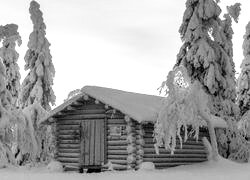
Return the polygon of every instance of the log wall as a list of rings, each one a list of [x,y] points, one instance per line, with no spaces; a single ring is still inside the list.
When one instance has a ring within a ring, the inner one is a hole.
[[[184,165],[196,163],[206,161],[207,159],[207,152],[204,145],[203,146],[202,137],[208,137],[208,133],[206,130],[202,129],[200,131],[200,136],[198,141],[197,141],[193,138],[189,138],[186,142],[182,144],[182,148],[180,147],[178,139],[177,141],[177,145],[176,149],[172,155],[170,151],[162,147],[158,149],[160,153],[158,156],[155,151],[154,144],[155,144],[153,136],[154,126],[153,124],[148,123],[148,124],[142,126],[144,132],[143,137],[144,141],[143,150],[143,162],[153,162],[156,168],[159,169],[177,166],[180,165]]]

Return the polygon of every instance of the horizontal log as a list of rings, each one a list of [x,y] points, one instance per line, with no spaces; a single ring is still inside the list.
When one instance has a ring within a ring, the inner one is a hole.
[[[123,119],[116,119],[112,118],[114,119],[109,119],[107,120],[107,124],[109,125],[113,124],[112,125],[122,124],[120,125],[126,125],[127,124],[125,120]]]
[[[109,161],[113,164],[126,165],[127,165],[127,160],[123,160],[109,159],[111,160],[107,160]]]
[[[110,136],[110,135],[106,138],[109,140],[118,140],[118,141],[122,140],[126,140],[127,138],[127,136],[126,135],[120,136]]]
[[[109,160],[127,160],[128,155],[118,155],[108,154],[107,157]]]
[[[143,158],[143,161],[157,163],[173,162],[185,162],[183,163],[187,162],[189,163],[194,162],[203,162],[207,160],[207,158]]]
[[[67,149],[63,148],[59,148],[57,149],[58,153],[80,153],[80,149]]]
[[[55,117],[59,120],[77,120],[92,119],[104,119],[106,118],[106,114],[86,114],[84,115],[58,115]]]
[[[64,153],[58,152],[57,155],[58,157],[62,157],[75,158],[79,158],[80,157],[80,153]]]
[[[118,146],[114,145],[116,146],[109,146],[107,147],[108,151],[111,150],[127,150],[127,143],[126,145]]]
[[[179,144],[177,144],[175,148],[175,150],[183,149],[185,150],[189,149],[194,150],[196,149],[203,150],[205,149],[205,146],[201,145],[194,145],[186,144],[182,144],[182,146]],[[143,145],[144,150],[146,148],[153,148],[154,150],[154,145],[152,144],[147,144]],[[164,147],[160,147],[159,149],[164,149],[165,151],[165,148]]]
[[[160,155],[154,154],[145,154],[144,153],[143,158],[207,158],[207,155],[205,154],[158,154]]]
[[[71,106],[78,110],[84,110],[99,109],[104,109],[104,106],[102,104],[98,104],[98,105],[94,103],[90,102],[86,102],[85,100],[84,105],[78,105],[72,104]]]
[[[108,146],[123,146],[128,144],[129,143],[125,140],[119,141],[112,140],[108,140],[107,142]]]
[[[71,135],[62,135],[60,134],[56,137],[58,137],[58,139],[73,140],[78,139],[79,140],[80,139],[80,135],[79,134]]]
[[[57,160],[64,163],[70,163],[68,162],[75,163],[79,163],[79,158],[70,158],[66,157],[68,158],[64,157],[57,157]]]
[[[80,148],[80,144],[58,144],[59,149],[60,148],[69,149],[79,149]]]
[[[56,128],[58,130],[79,130],[80,126],[79,124],[75,125],[62,125],[58,124]]]
[[[126,150],[108,150],[107,154],[108,152],[108,156],[109,154],[118,155],[128,155],[128,151]]]
[[[68,144],[66,143],[71,144],[79,144],[80,142],[80,140],[78,139],[69,140],[65,139],[59,139],[58,138],[57,143]]]
[[[154,131],[155,130],[143,129],[144,133],[144,137],[153,137]],[[206,136],[204,137],[209,137],[209,136],[208,132],[200,132],[199,135],[199,139],[203,139],[201,138],[203,137]],[[189,134],[188,139],[193,140],[197,140],[192,136],[194,135],[190,135]],[[181,133],[181,135],[184,139],[184,133]]]
[[[59,119],[56,121],[57,125],[81,125],[79,124],[83,121],[81,120],[59,120]]]
[[[174,154],[206,154],[206,152],[205,148],[203,149],[178,149],[174,151]],[[144,148],[143,151],[144,149],[144,154],[156,154],[155,149],[153,148]],[[166,150],[162,148],[160,148],[159,151],[160,154],[169,154],[171,153],[170,150]]]
[[[203,145],[203,142],[200,140],[196,141],[194,138],[193,140],[189,139],[189,141],[188,139],[185,143],[184,140],[182,144],[186,144],[199,145]],[[156,141],[152,138],[143,138],[145,142],[145,144],[154,144],[155,142]],[[176,144],[180,144],[180,143],[179,139],[176,139]]]
[[[103,114],[105,113],[105,109],[76,109],[72,110],[62,111],[63,114],[61,115],[74,115],[89,114]]]
[[[79,129],[75,130],[69,129],[71,130],[64,130],[66,129],[60,130],[61,129],[57,130],[56,134],[66,135],[75,134],[80,134],[80,130]]]

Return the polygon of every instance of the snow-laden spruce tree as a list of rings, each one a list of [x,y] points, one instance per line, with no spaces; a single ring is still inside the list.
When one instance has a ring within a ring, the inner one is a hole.
[[[241,112],[242,115],[249,110],[250,110],[250,22],[249,22],[246,27],[246,31],[244,37],[243,46],[243,52],[244,58],[241,64],[241,72],[238,79],[237,86],[237,94],[238,92],[237,102],[240,108]]]
[[[39,127],[38,123],[42,116],[43,117],[46,112],[47,111],[51,110],[51,105],[54,105],[55,101],[55,96],[52,88],[55,71],[51,56],[49,47],[50,45],[46,37],[46,27],[42,15],[43,15],[40,9],[40,5],[35,1],[31,1],[29,10],[31,19],[33,24],[33,32],[29,35],[28,49],[25,56],[25,70],[29,70],[28,74],[25,78],[21,86],[20,103],[22,107],[27,118],[32,120],[34,129],[39,148],[37,160],[42,160],[46,159],[48,151],[49,145],[45,144],[50,135],[47,131],[47,127]]]
[[[13,102],[13,106],[16,106],[19,95],[20,87],[20,76],[19,67],[17,63],[17,62],[19,55],[15,49],[17,42],[18,46],[20,46],[22,42],[19,34],[17,30],[18,30],[18,26],[15,24],[8,24],[4,26],[3,25],[4,36],[5,36],[2,42],[2,46],[3,45],[0,49],[0,58],[1,58],[6,69],[6,81],[7,79],[6,86],[7,90],[11,93]]]
[[[182,24],[179,30],[183,43],[183,44],[177,56],[177,62],[175,66],[179,66],[182,65],[186,67],[188,71],[188,75],[190,76],[192,81],[197,80],[201,83],[204,89],[210,96],[211,102],[210,109],[213,114],[222,116],[225,115],[231,115],[237,113],[237,108],[235,108],[234,104],[236,96],[235,83],[235,75],[234,64],[232,60],[232,45],[231,41],[232,37],[231,21],[227,17],[223,22],[219,17],[221,10],[217,3],[213,0],[187,0]]]
[[[29,72],[22,84],[21,101],[22,107],[26,107],[33,104],[38,103],[47,111],[51,109],[51,105],[54,105],[55,101],[55,96],[52,88],[54,75],[55,75],[55,71],[51,56],[49,47],[50,45],[46,37],[46,27],[43,21],[42,13],[40,9],[40,5],[35,1],[31,1],[29,10],[31,18],[33,25],[33,31],[30,35],[28,45],[28,49],[25,56],[25,70],[29,70]]]

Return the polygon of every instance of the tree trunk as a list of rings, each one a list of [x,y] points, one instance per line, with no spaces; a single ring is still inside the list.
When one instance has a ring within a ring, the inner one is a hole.
[[[212,159],[216,161],[218,160],[218,150],[216,137],[214,128],[210,120],[211,118],[210,114],[209,113],[204,111],[203,109],[199,108],[199,114],[201,115],[202,119],[204,119],[206,121],[208,128],[210,138],[211,142],[212,150]]]

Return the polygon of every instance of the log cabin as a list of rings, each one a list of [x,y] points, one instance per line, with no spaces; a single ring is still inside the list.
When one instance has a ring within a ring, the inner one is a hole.
[[[41,125],[55,125],[56,132],[54,133],[56,141],[56,148],[55,159],[61,162],[64,166],[66,170],[71,170],[82,171],[83,169],[104,171],[108,169],[119,170],[139,169],[142,162],[152,162],[157,169],[202,162],[207,160],[207,151],[201,139],[203,137],[209,137],[206,127],[200,129],[200,133],[198,141],[191,137],[181,146],[179,144],[173,154],[164,148],[160,148],[159,153],[157,155],[154,146],[154,124],[156,121],[159,110],[163,102],[163,97],[122,91],[120,90],[94,86],[86,86],[81,89],[81,93],[73,97],[51,111],[48,116],[41,120]],[[223,127],[225,122],[219,122]]]

